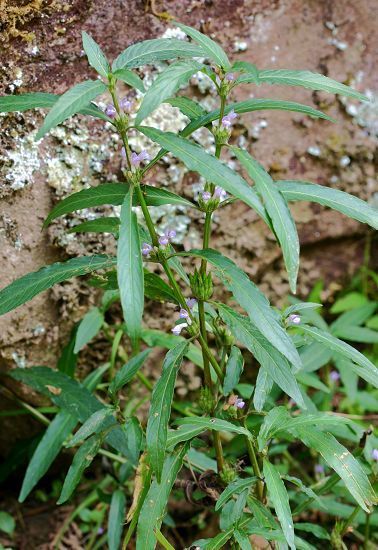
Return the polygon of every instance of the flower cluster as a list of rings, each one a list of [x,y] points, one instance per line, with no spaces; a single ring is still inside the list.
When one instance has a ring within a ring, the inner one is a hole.
[[[130,113],[131,110],[133,105],[133,102],[128,99],[126,97],[122,99],[121,100],[119,104],[120,108],[126,113]],[[117,112],[115,107],[112,103],[108,103],[105,109],[105,114],[110,118],[115,118],[117,114]]]
[[[208,191],[202,191],[201,194],[201,198],[204,203],[207,203],[209,200],[214,199],[221,201],[225,200],[227,198],[227,194],[225,190],[219,186],[218,185],[215,189],[214,193],[212,194]]]
[[[223,117],[221,121],[221,126],[222,124],[223,128],[229,129],[232,125],[233,122],[237,117],[238,116],[233,109],[227,115],[223,116]]]
[[[170,241],[176,237],[176,231],[167,229],[164,233],[164,235],[160,237],[158,241],[161,246],[166,246],[168,245]]]
[[[181,308],[179,312],[179,318],[185,321],[175,325],[172,329],[172,333],[177,336],[180,335],[181,331],[188,326],[190,326],[192,323],[190,316],[191,315],[191,311],[197,303],[197,300],[193,298],[188,298],[190,299],[186,299],[186,304],[188,309]]]
[[[240,398],[236,395],[232,394],[228,399],[227,403],[226,404],[223,408],[224,410],[228,410],[231,408],[236,410],[237,409],[243,409],[245,406],[245,401],[241,398]]]

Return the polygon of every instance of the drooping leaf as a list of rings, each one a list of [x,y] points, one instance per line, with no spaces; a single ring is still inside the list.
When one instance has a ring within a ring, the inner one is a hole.
[[[133,357],[124,365],[117,372],[110,384],[109,389],[110,393],[114,395],[125,385],[133,378],[143,364],[146,359],[151,351],[150,349],[146,349]]]
[[[263,469],[264,477],[268,492],[269,499],[271,502],[274,508],[289,547],[295,550],[294,535],[294,527],[290,508],[288,495],[284,484],[276,467],[269,462],[268,460],[264,459],[263,464]]]
[[[144,93],[145,93],[145,89],[144,84],[140,77],[132,71],[128,69],[119,69],[113,73],[113,75],[130,86]]]
[[[171,98],[165,100],[164,103],[168,103],[172,106],[177,108],[186,116],[192,121],[207,114],[207,111],[198,103],[192,99],[184,96],[177,97]]]
[[[73,447],[77,445],[95,433],[100,432],[105,420],[115,412],[112,408],[105,407],[93,413],[83,424],[70,440],[66,447]]]
[[[285,474],[286,475],[282,475],[282,478],[290,482],[299,488],[301,492],[302,492],[308,496],[309,498],[314,499],[318,503],[321,508],[325,508],[324,507],[320,498],[310,487],[305,486],[303,482],[298,478]]]
[[[264,220],[269,226],[269,222],[264,208],[254,190],[244,179],[215,157],[203,150],[203,148],[184,138],[169,132],[163,132],[154,128],[141,126],[140,131],[153,141],[157,142],[165,149],[171,152],[183,162],[190,170],[195,171],[208,180],[220,186],[233,195],[243,201],[256,211]]]
[[[103,77],[107,78],[110,71],[110,67],[108,62],[103,52],[98,44],[94,40],[91,36],[84,31],[82,31],[83,48],[87,56],[89,64]]]
[[[59,202],[52,210],[45,220],[43,227],[47,227],[53,220],[67,213],[70,213],[81,209],[104,205],[122,205],[125,197],[129,190],[129,183],[115,183],[117,184],[108,183],[80,191],[72,194]],[[171,204],[181,206],[194,207],[193,203],[178,195],[164,189],[141,185],[147,206],[158,206],[166,204]],[[133,206],[138,205],[136,194],[133,198]]]
[[[252,548],[250,539],[248,535],[244,532],[237,529],[237,530],[234,531],[233,535],[234,539],[237,543],[239,546],[241,550],[251,550]]]
[[[291,430],[293,434],[301,439],[306,446],[320,453],[326,462],[341,478],[344,482],[346,487],[358,503],[365,511],[369,512],[369,509],[377,500],[368,478],[358,460],[342,445],[329,433],[319,432],[316,428],[308,427]]]
[[[281,247],[287,272],[289,276],[290,289],[294,294],[296,291],[296,284],[299,266],[299,240],[296,226],[286,201],[280,192],[278,187],[271,177],[265,170],[247,151],[234,147],[232,149],[238,159],[247,171],[249,175],[255,183],[258,192],[262,198],[266,209],[271,219],[275,234]]]
[[[124,425],[124,430],[126,434],[127,442],[127,451],[125,454],[132,464],[135,465],[138,463],[139,457],[141,451],[143,436],[143,431],[137,418],[134,416],[129,418]]]
[[[160,277],[156,274],[151,272],[145,271],[144,276],[145,292],[145,296],[150,299],[154,300],[171,302],[177,305],[178,301],[176,296],[169,285]]]
[[[175,385],[177,374],[184,356],[187,350],[188,344],[185,340],[169,351],[166,356],[163,364],[161,377],[159,378],[154,387],[151,398],[151,403],[146,433],[147,448],[150,464],[160,483],[164,463],[169,421]]]
[[[65,262],[52,264],[42,268],[36,272],[28,274],[16,280],[0,291],[0,315],[4,314],[32,299],[35,296],[41,292],[50,288],[55,284],[76,276],[85,275],[94,271],[103,269],[107,269],[115,265],[115,259],[111,257],[103,255],[95,255],[91,256],[85,256],[71,259]]]
[[[132,188],[124,198],[121,210],[121,220],[117,250],[117,276],[123,313],[129,335],[132,341],[136,342],[140,335],[144,304],[144,278],[141,248],[136,214],[132,209]]]
[[[138,125],[163,102],[168,98],[176,93],[178,89],[189,81],[193,74],[201,69],[202,65],[194,60],[182,60],[174,63],[170,65],[162,72],[158,76],[146,93],[139,109],[134,123]]]
[[[192,417],[187,417],[176,420],[176,425],[181,425],[202,426],[204,430],[223,431],[244,435],[251,439],[252,439],[252,435],[250,431],[240,426],[219,418],[209,417],[198,417],[190,416]]]
[[[126,502],[126,498],[123,489],[117,489],[112,495],[111,503],[109,512],[108,525],[108,529],[107,538],[109,550],[119,550],[125,516]]]
[[[19,496],[19,502],[24,502],[27,497],[38,482],[44,475],[59,453],[64,442],[68,436],[77,424],[77,419],[71,415],[68,411],[62,410],[57,414],[48,427],[38,445],[28,465]]]
[[[194,40],[194,41],[200,45],[202,49],[205,53],[206,57],[208,57],[223,69],[228,70],[231,66],[231,65],[226,54],[222,48],[208,36],[203,34],[195,29],[177,22],[174,22],[178,27]]]
[[[102,312],[96,307],[94,307],[84,316],[78,327],[76,335],[76,339],[75,343],[74,352],[76,354],[85,347],[87,343],[95,337],[101,328],[103,324],[104,320],[104,316]]]
[[[253,401],[254,406],[257,411],[262,411],[268,396],[273,386],[273,380],[269,374],[268,369],[262,365],[261,365],[257,375],[256,384],[254,392]]]
[[[187,446],[184,446],[174,453],[165,457],[160,484],[157,480],[153,481],[148,492],[141,510],[138,523],[136,542],[136,550],[153,550],[156,545],[155,530],[160,528],[164,516],[164,512],[170,493],[183,462],[184,457],[187,451]]]
[[[71,116],[77,113],[91,101],[107,89],[104,83],[99,80],[90,80],[79,83],[61,96],[49,112],[44,121],[43,125],[39,130],[35,139],[38,140],[42,138],[47,132]]]
[[[301,200],[315,202],[333,209],[361,222],[368,224],[378,230],[378,210],[364,201],[352,195],[342,191],[313,183],[300,181],[289,181],[283,180],[276,182],[281,192],[288,201],[294,201]]]
[[[231,499],[234,494],[238,494],[243,491],[252,487],[256,483],[257,479],[256,477],[247,477],[249,478],[238,479],[232,482],[224,489],[216,503],[215,508],[216,511],[220,509],[229,499]]]
[[[364,101],[368,100],[368,98],[352,88],[323,75],[304,70],[272,69],[258,71],[258,83],[262,83],[282,85],[297,86],[319,91],[324,91],[332,93],[355,98]],[[252,73],[251,75],[247,74],[239,76],[239,83],[255,82],[255,75]]]
[[[232,346],[229,358],[228,359],[225,370],[225,375],[223,385],[223,391],[224,395],[229,395],[239,382],[240,377],[243,370],[244,363],[242,354],[240,350],[236,346]]]
[[[74,456],[73,461],[66,476],[59,499],[58,499],[57,504],[62,504],[68,500],[79,483],[84,471],[91,463],[100,449],[101,443],[101,439],[95,435],[85,441]]]
[[[286,422],[289,416],[286,407],[280,406],[272,408],[264,418],[263,422],[260,427],[259,434],[257,439],[259,452],[262,452],[269,438],[272,437],[277,429],[279,429],[281,423]]]
[[[118,234],[118,231],[120,222],[119,218],[115,217],[101,217],[78,224],[72,227],[68,231],[68,233],[93,232],[98,233],[109,233]]]
[[[323,540],[330,540],[330,536],[324,527],[314,523],[304,523],[298,522],[296,523],[295,524],[295,529],[301,531],[307,532],[312,534],[316,537]]]
[[[347,359],[349,359],[358,365],[358,371],[359,376],[378,387],[378,368],[373,365],[364,355],[348,344],[338,339],[329,333],[308,325],[301,325],[300,330],[315,340],[326,346],[330,349],[336,352]]]
[[[73,377],[75,371],[77,360],[77,356],[74,352],[74,349],[76,338],[77,325],[75,325],[71,332],[69,341],[64,347],[58,359],[57,364],[57,369],[64,374]]]
[[[286,359],[252,324],[248,318],[242,316],[227,306],[218,304],[219,313],[231,332],[256,358],[276,384],[302,407],[304,407],[304,401],[296,380]]]
[[[186,41],[173,38],[169,39],[153,39],[140,42],[130,46],[121,53],[115,60],[112,65],[112,70],[115,72],[121,69],[129,68],[134,68],[160,61],[177,58],[182,58],[203,57],[204,53],[203,49]]]
[[[353,327],[358,326],[366,322],[371,316],[377,308],[377,302],[369,302],[361,306],[357,307],[350,310],[346,311],[335,320],[330,326],[330,330],[334,335],[338,336],[337,331],[341,328]]]

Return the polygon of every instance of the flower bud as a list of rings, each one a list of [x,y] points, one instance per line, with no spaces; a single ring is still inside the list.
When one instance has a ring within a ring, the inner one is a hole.
[[[232,126],[233,120],[235,120],[238,116],[233,109],[227,115],[223,116],[222,121],[221,119],[221,124],[224,128],[228,129]]]
[[[330,377],[331,381],[336,382],[340,379],[340,375],[337,371],[333,370],[330,373]]]
[[[210,299],[213,293],[213,285],[212,280],[211,273],[201,273],[196,268],[193,274],[189,274],[189,278],[193,294],[196,298],[200,300],[205,301]]]
[[[215,406],[216,404],[215,399],[209,387],[204,386],[206,387],[201,387],[200,392],[199,400],[198,402],[199,406],[204,413],[207,414],[212,414]]]
[[[166,235],[162,235],[164,236],[159,237],[158,241],[161,246],[167,246],[169,243],[169,239]]]
[[[235,80],[235,77],[233,73],[227,73],[224,78],[225,78],[226,81],[231,82]]]
[[[372,454],[372,456],[373,460],[378,461],[378,449],[373,449]]]
[[[149,243],[143,243],[141,251],[143,256],[149,256],[153,248]]]
[[[290,316],[289,314],[288,320],[291,324],[298,325],[299,325],[301,321],[301,317],[297,314],[291,314]]]
[[[125,97],[120,102],[120,108],[124,111],[128,113],[130,112],[133,104],[134,103]]]
[[[105,109],[105,113],[109,118],[113,118],[116,116],[117,112],[113,104],[108,104]]]

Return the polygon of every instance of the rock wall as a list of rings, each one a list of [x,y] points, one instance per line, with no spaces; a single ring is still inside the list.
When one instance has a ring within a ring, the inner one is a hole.
[[[141,0],[12,1],[0,0],[0,93],[20,93],[34,91],[64,92],[70,86],[95,75],[88,66],[81,45],[81,30],[86,30],[96,39],[110,59],[135,41],[175,33],[173,25],[153,15],[150,10],[165,11],[213,36],[233,56],[265,68],[311,69],[352,85],[374,98],[374,52],[377,48],[375,29],[377,5],[374,0],[303,1],[295,0],[204,0],[157,1],[148,6]],[[98,183],[119,180],[122,161],[117,137],[100,121],[89,121],[77,116],[53,131],[43,141],[36,143],[33,138],[42,119],[42,112],[29,112],[0,116],[0,230],[1,286],[45,264],[92,252],[114,252],[114,242],[110,236],[99,239],[93,235],[66,235],[63,230],[83,220],[99,216],[105,210],[87,211],[56,221],[48,231],[41,232],[42,221],[57,200],[73,192]],[[318,107],[337,120],[336,124],[308,119],[298,114],[278,112],[260,112],[244,116],[235,127],[233,139],[251,151],[277,179],[299,179],[323,183],[371,200],[377,188],[374,179],[374,156],[377,127],[377,103],[363,104],[308,90],[249,85],[236,89],[235,100],[257,97],[290,99]],[[75,280],[58,286],[0,319],[0,372],[16,365],[55,364],[57,353],[74,323],[96,299],[81,281]],[[304,296],[320,277],[327,282],[324,298],[331,296],[358,268],[362,261],[367,229],[358,223],[315,205],[297,203],[291,207],[300,230],[302,257],[298,292]],[[272,236],[253,211],[240,202],[219,211],[215,218],[213,244],[238,262],[261,286],[277,304],[288,294],[288,285],[279,251]],[[189,218],[188,212],[168,207],[154,212],[156,221],[162,228],[174,223],[178,228],[178,243],[186,248],[200,244],[201,217]],[[158,170],[151,175],[151,182],[161,184],[192,198],[202,184],[197,174],[187,172],[181,164],[171,159],[167,163],[169,178]],[[167,129],[180,128],[186,121],[176,110],[165,106],[152,116]],[[208,83],[197,78],[192,81],[191,95],[208,107],[214,109],[215,99]],[[149,317],[150,326],[164,326],[165,310],[155,308]],[[163,65],[155,69],[147,68],[141,74],[148,82]],[[212,146],[208,133],[200,132],[196,138]],[[132,144],[140,145],[139,137]]]

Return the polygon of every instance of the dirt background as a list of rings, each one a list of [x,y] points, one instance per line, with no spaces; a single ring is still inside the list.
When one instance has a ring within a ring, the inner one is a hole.
[[[81,213],[55,222],[48,231],[41,232],[41,224],[56,201],[74,191],[106,181],[117,181],[121,167],[120,146],[115,136],[99,121],[88,121],[78,117],[69,121],[37,144],[32,139],[43,117],[40,112],[0,115],[0,264],[1,288],[22,275],[46,264],[93,252],[114,253],[114,242],[110,236],[98,240],[94,234],[67,237],[64,230],[78,222],[101,214],[101,210]],[[378,8],[374,0],[334,1],[164,0],[153,3],[158,11],[165,10],[183,22],[197,27],[219,41],[231,57],[255,63],[260,68],[310,69],[350,84],[373,97],[378,83],[373,59],[378,47],[375,30]],[[84,78],[94,78],[94,72],[88,67],[81,45],[81,29],[93,36],[110,59],[134,42],[172,32],[173,25],[153,15],[142,0],[51,1],[0,0],[0,94],[39,91],[61,93]],[[294,113],[260,112],[244,116],[234,127],[234,139],[252,152],[277,179],[301,179],[330,185],[372,201],[377,188],[374,178],[374,166],[377,125],[377,102],[363,105],[326,94],[300,89],[243,86],[238,88],[234,96],[238,101],[253,96],[293,100],[316,106],[337,119],[336,124],[308,119]],[[67,338],[72,326],[97,299],[82,281],[74,280],[58,286],[0,319],[0,373],[14,366],[55,365],[57,354]],[[298,293],[304,297],[318,279],[325,280],[324,299],[330,299],[362,264],[368,229],[359,223],[315,205],[299,202],[291,207],[299,228],[302,251]],[[237,203],[221,210],[215,218],[213,244],[238,262],[261,286],[276,304],[280,304],[289,290],[279,250],[267,228],[246,205]],[[199,216],[190,220],[187,212],[167,208],[156,211],[155,218],[162,228],[174,224],[178,229],[178,245],[187,248],[198,245],[202,221]],[[198,175],[188,172],[176,161],[168,161],[168,179],[157,170],[151,177],[151,182],[163,184],[191,198],[200,185]],[[29,427],[9,419],[1,422],[0,450],[28,431]],[[193,80],[191,95],[210,108],[215,108],[211,90],[203,81]],[[171,321],[161,307],[147,310],[146,323],[153,327],[170,327]],[[166,129],[175,129],[184,121],[170,107],[158,113]],[[94,365],[104,349],[101,335],[81,361]],[[140,74],[148,79],[154,74],[147,69]],[[38,403],[35,396],[22,394],[32,402]],[[1,404],[5,407],[15,406],[5,399]]]

